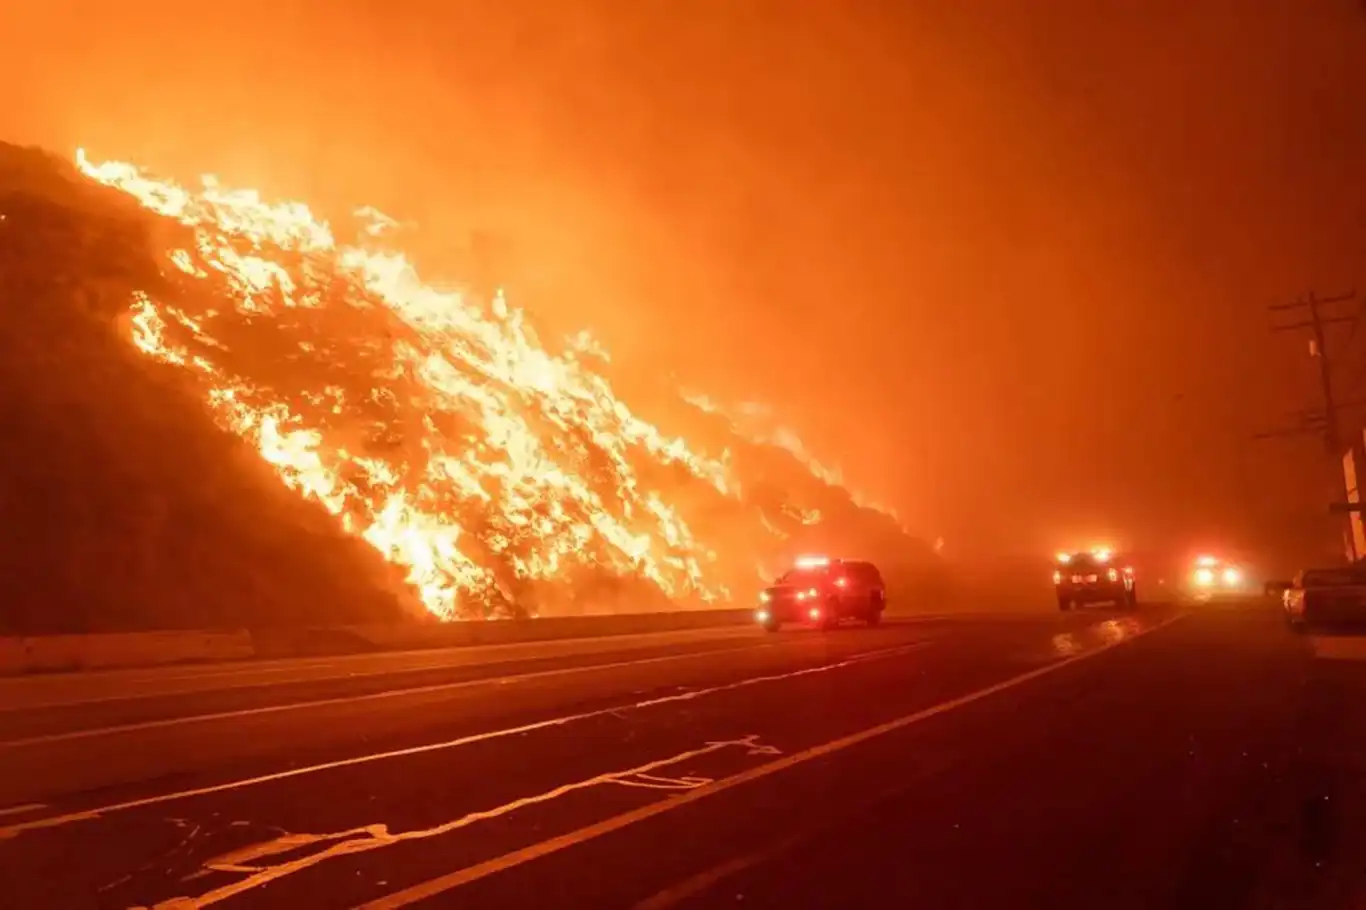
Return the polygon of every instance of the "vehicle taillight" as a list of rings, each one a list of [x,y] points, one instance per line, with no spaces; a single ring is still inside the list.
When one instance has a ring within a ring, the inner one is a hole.
[[[1062,573],[1059,571],[1054,571],[1052,576],[1054,584],[1060,584],[1062,580]]]
[[[807,593],[809,597],[815,597],[818,595],[818,591],[815,587],[811,587]]]
[[[835,580],[835,585],[842,588],[847,586],[849,580],[845,577],[840,577]]]
[[[1113,582],[1119,580],[1119,574],[1118,570],[1112,568],[1107,571],[1107,577],[1109,581]]]
[[[817,608],[813,608],[809,611],[809,615],[812,620],[819,620],[821,615],[821,611]]]

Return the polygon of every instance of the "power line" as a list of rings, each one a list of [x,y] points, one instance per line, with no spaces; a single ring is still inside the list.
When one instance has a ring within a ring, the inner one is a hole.
[[[1271,305],[1268,309],[1273,312],[1305,311],[1308,319],[1288,324],[1271,326],[1273,332],[1294,331],[1307,328],[1310,332],[1309,353],[1317,360],[1322,402],[1322,410],[1314,409],[1302,412],[1300,425],[1256,434],[1258,439],[1322,432],[1326,452],[1331,455],[1338,455],[1342,452],[1341,411],[1351,406],[1337,402],[1333,381],[1334,373],[1328,352],[1325,326],[1335,323],[1356,323],[1360,314],[1334,316],[1325,314],[1322,308],[1356,299],[1356,291],[1322,299],[1312,292],[1290,303]]]

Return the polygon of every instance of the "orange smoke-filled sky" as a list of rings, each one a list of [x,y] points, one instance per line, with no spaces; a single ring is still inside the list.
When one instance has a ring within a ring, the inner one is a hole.
[[[1266,306],[1313,288],[1326,293],[1354,287],[1366,254],[1366,11],[1351,0],[926,0],[900,3],[808,0],[331,2],[55,2],[5,5],[0,139],[135,160],[182,179],[204,172],[331,208],[369,203],[423,227],[423,252],[459,275],[472,231],[493,237],[500,277],[515,300],[560,327],[592,326],[619,356],[643,371],[673,370],[723,397],[766,399],[863,489],[900,507],[911,524],[954,541],[1052,547],[1099,534],[1141,544],[1252,541],[1279,528],[1323,527],[1324,477],[1332,468],[1312,439],[1251,443],[1250,436],[1315,403],[1315,379],[1300,336],[1269,334]],[[1363,346],[1337,332],[1344,398],[1366,381]]]

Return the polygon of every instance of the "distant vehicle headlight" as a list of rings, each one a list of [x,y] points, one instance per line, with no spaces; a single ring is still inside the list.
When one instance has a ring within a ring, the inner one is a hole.
[[[1242,574],[1237,568],[1226,568],[1222,576],[1224,584],[1231,586],[1240,584],[1242,580]]]
[[[1208,586],[1214,583],[1215,577],[1213,571],[1207,568],[1200,568],[1194,574],[1194,581],[1197,586]]]

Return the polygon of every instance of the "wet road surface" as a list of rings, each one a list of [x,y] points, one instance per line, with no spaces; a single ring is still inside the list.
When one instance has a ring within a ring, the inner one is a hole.
[[[822,633],[737,630],[624,643],[590,654],[571,648],[484,660],[467,653],[445,667],[432,655],[344,673],[313,668],[246,685],[194,682],[136,673],[84,695],[73,682],[36,687],[0,711],[0,907],[481,907],[631,908],[911,906],[1254,907],[1350,906],[1366,876],[1366,797],[1359,782],[1366,759],[1366,646],[1290,634],[1272,609],[1249,605],[1180,612],[1165,607],[908,622]]]

